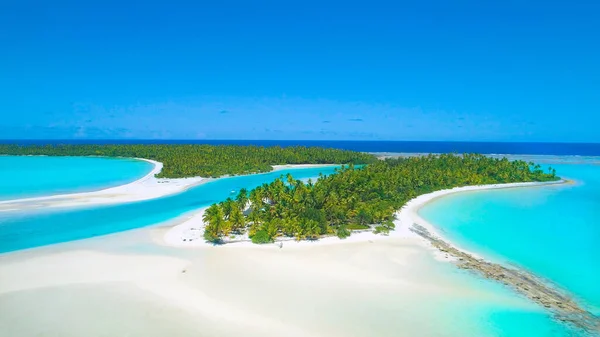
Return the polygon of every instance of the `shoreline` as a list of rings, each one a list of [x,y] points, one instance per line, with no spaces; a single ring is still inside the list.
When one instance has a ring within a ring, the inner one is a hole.
[[[123,203],[153,199],[182,192],[191,187],[213,180],[212,178],[195,177],[185,178],[157,178],[154,176],[162,171],[163,163],[143,158],[129,158],[132,159],[145,161],[154,165],[152,170],[141,178],[127,184],[89,192],[73,193],[18,199],[0,201],[0,212],[7,211],[21,211],[44,207],[72,207]]]
[[[520,188],[535,187],[541,187],[551,185],[561,185],[572,184],[571,180],[562,179],[557,181],[541,182],[528,182],[500,184],[480,185],[457,187],[449,189],[441,190],[418,196],[408,201],[396,214],[397,219],[402,223],[407,223],[411,224],[406,228],[402,229],[416,235],[409,229],[415,224],[424,228],[430,233],[449,243],[458,250],[478,258],[484,259],[475,253],[467,250],[456,245],[447,238],[440,234],[440,230],[419,215],[419,210],[429,203],[446,196],[458,193],[491,190]],[[407,235],[410,233],[403,233]]]
[[[314,241],[285,241],[282,250],[275,244],[258,245],[247,242],[225,245],[236,249],[215,250],[224,248],[206,243],[196,246],[197,250],[182,250],[177,254],[167,254],[168,250],[133,252],[130,248],[142,244],[146,247],[164,245],[164,232],[187,222],[194,217],[201,219],[202,208],[152,226],[95,238],[91,241],[39,247],[39,251],[19,251],[1,255],[0,273],[7,276],[1,280],[0,295],[10,295],[23,304],[31,297],[40,302],[65,298],[66,291],[82,285],[94,287],[90,290],[118,309],[124,304],[99,291],[117,283],[132,286],[121,293],[119,299],[128,299],[127,295],[136,289],[142,291],[141,295],[160,300],[159,315],[169,315],[165,305],[175,308],[172,315],[192,314],[199,320],[192,323],[207,330],[213,326],[200,320],[205,316],[223,326],[228,325],[240,326],[240,332],[231,335],[245,334],[258,326],[266,326],[275,330],[277,335],[304,336],[322,336],[305,330],[305,320],[293,321],[291,317],[304,317],[314,311],[314,302],[324,298],[324,302],[341,303],[348,293],[332,298],[332,289],[322,293],[313,293],[314,299],[308,309],[289,310],[280,304],[283,297],[291,309],[307,301],[304,293],[297,293],[288,290],[314,285],[331,284],[342,284],[342,289],[362,289],[354,294],[366,291],[365,299],[378,296],[408,298],[415,293],[414,299],[420,303],[450,294],[453,301],[470,300],[476,296],[490,296],[477,287],[480,283],[451,283],[447,279],[463,281],[467,278],[452,278],[463,273],[442,274],[429,272],[423,259],[431,254],[442,259],[447,253],[442,252],[429,241],[410,230],[412,223],[395,220],[396,228],[389,236],[353,232],[349,238],[342,240],[334,236]],[[383,312],[404,313],[398,326],[407,329],[420,318],[417,310],[399,311],[399,307],[384,307]],[[409,209],[415,212],[428,202],[443,196],[439,195],[427,200],[403,206],[396,214]],[[268,291],[278,300],[256,307],[262,297],[253,297],[253,293],[263,294]],[[506,305],[522,303],[528,305],[519,309],[537,312],[538,306],[524,297]],[[41,313],[22,308],[24,325]],[[503,185],[495,188],[538,187],[545,183],[524,183],[529,185],[509,186]],[[418,325],[406,335],[423,335],[424,328]],[[89,322],[102,318],[103,323],[110,327],[110,320],[94,313]],[[78,306],[59,301],[56,310]],[[352,321],[366,320],[362,307]],[[147,302],[137,310],[149,311],[152,306]],[[462,192],[464,188],[448,189],[447,194]],[[488,297],[481,300],[489,302],[499,301],[499,297]],[[442,336],[446,331],[440,329],[431,333]],[[83,297],[80,305],[88,305],[88,297]],[[151,325],[157,318],[143,321],[145,325]],[[358,297],[347,306],[361,302]],[[323,310],[334,311],[337,304]],[[551,184],[564,184],[570,181],[551,182]],[[186,242],[179,247],[194,247]],[[280,288],[272,286],[279,283],[285,285]],[[18,321],[13,329],[21,328]],[[77,319],[87,323],[86,317]],[[468,316],[451,316],[457,319]],[[39,289],[49,289],[39,294]],[[422,316],[430,321],[432,316]],[[373,306],[374,311],[382,308]]]
[[[188,189],[217,179],[231,177],[229,175],[217,178],[192,177],[182,178],[156,178],[157,174],[161,172],[164,164],[154,160],[143,158],[126,158],[149,162],[155,166],[149,173],[135,181],[122,185],[89,192],[70,193],[54,195],[6,200],[0,201],[0,212],[17,211],[23,211],[48,207],[57,208],[104,205],[149,200],[172,195],[183,192]],[[272,172],[288,169],[314,168],[323,167],[340,166],[340,164],[287,164],[285,165],[271,165],[273,168]]]
[[[461,248],[444,238],[435,227],[420,216],[417,212],[430,202],[447,195],[475,191],[547,186],[552,185],[564,185],[574,183],[569,180],[562,179],[557,181],[543,182],[532,182],[501,184],[467,186],[437,191],[419,196],[406,203],[396,214],[396,228],[387,235],[375,234],[371,232],[353,232],[351,236],[345,239],[340,239],[335,236],[327,236],[314,241],[305,240],[297,241],[293,238],[280,238],[269,244],[253,244],[246,235],[220,245],[209,243],[204,240],[202,215],[207,208],[199,209],[186,219],[175,224],[164,224],[168,229],[163,234],[160,244],[183,248],[193,248],[252,247],[260,249],[270,249],[287,247],[320,246],[362,242],[362,243],[390,239],[405,239],[428,248],[435,259],[454,263],[460,269],[472,270],[485,279],[490,279],[505,285],[552,312],[558,320],[572,324],[587,331],[600,331],[600,320],[581,306],[566,292],[554,287],[528,271],[492,262],[474,253]]]
[[[322,246],[362,242],[370,242],[385,239],[392,236],[386,236],[372,233],[371,231],[357,231],[352,233],[352,235],[344,239],[340,239],[336,236],[330,236],[322,237],[317,240],[304,240],[298,241],[292,237],[277,237],[273,243],[263,244],[253,244],[246,234],[242,236],[237,235],[233,241],[226,241],[222,244],[215,244],[205,241],[203,237],[204,224],[202,218],[205,211],[208,207],[204,207],[197,210],[185,214],[178,218],[163,223],[157,226],[163,229],[163,233],[157,243],[166,246],[181,248],[213,248],[217,249],[224,246],[231,248],[241,248],[264,249],[283,248],[278,245],[283,244],[284,247]],[[410,240],[417,236],[411,235]]]
[[[0,319],[0,323],[9,327],[9,335],[48,335],[59,336],[72,334],[96,336],[95,331],[117,335],[207,335],[232,336],[248,335],[252,336],[329,337],[333,336],[372,335],[374,325],[386,325],[381,336],[398,336],[398,331],[407,336],[432,335],[448,335],[446,324],[412,324],[416,321],[430,322],[446,314],[446,310],[437,311],[439,304],[428,299],[444,298],[446,303],[467,298],[476,303],[466,308],[480,308],[480,304],[495,310],[516,310],[546,317],[546,313],[530,302],[505,291],[498,292],[499,287],[462,273],[449,272],[432,259],[428,250],[411,240],[356,243],[349,246],[307,246],[272,250],[249,248],[218,250],[210,249],[173,251],[156,247],[157,227],[149,227],[133,232],[94,238],[89,241],[42,248],[38,251],[22,252],[0,257],[0,295],[11,314]],[[317,326],[312,325],[315,306],[332,315],[321,318]],[[80,324],[73,326],[56,319],[57,310]],[[144,325],[158,333],[142,333],[130,326]],[[193,333],[180,333],[178,328],[188,325],[197,330]],[[222,332],[222,326],[232,326],[240,330],[230,334]],[[338,314],[340,305],[351,308],[341,318]],[[451,318],[458,320],[470,318],[467,311]],[[51,318],[54,325],[30,323]],[[381,298],[403,298],[401,302],[394,300],[381,302]],[[129,316],[127,308],[141,314]],[[365,317],[366,308],[375,315]],[[116,293],[110,291],[117,286],[122,290]],[[457,307],[447,303],[447,310]]]
[[[286,169],[293,169],[310,168],[329,167],[347,165],[349,164],[285,164],[283,165],[271,165],[273,169],[273,171],[285,170]]]
[[[566,185],[576,183],[565,178],[558,181],[468,186],[442,190],[419,196],[409,201],[397,214],[398,219],[405,224],[404,230],[408,229],[413,235],[425,241],[433,249],[452,258],[458,268],[474,271],[479,274],[482,278],[494,280],[507,286],[553,313],[558,320],[574,325],[586,331],[600,331],[600,320],[580,305],[569,293],[542,279],[536,275],[524,269],[512,266],[506,266],[502,263],[496,263],[460,247],[443,236],[437,228],[419,215],[419,210],[429,203],[437,199],[451,194],[477,191],[531,187],[539,187],[553,185]]]
[[[161,226],[167,228],[162,238],[161,243],[167,246],[192,248],[205,247],[219,247],[223,246],[232,247],[250,246],[255,247],[278,247],[282,241],[286,246],[291,245],[295,246],[312,245],[341,244],[355,242],[365,242],[390,238],[411,238],[423,243],[427,241],[412,231],[411,227],[416,223],[422,226],[435,235],[440,236],[436,228],[418,215],[418,210],[428,203],[436,199],[450,194],[482,190],[516,188],[569,184],[568,179],[548,182],[531,182],[487,185],[466,186],[437,191],[419,196],[409,201],[395,213],[396,217],[395,223],[396,228],[387,235],[375,234],[370,231],[361,231],[353,232],[348,238],[340,239],[336,236],[326,236],[314,241],[308,240],[297,241],[293,238],[276,238],[275,242],[267,244],[253,244],[247,236],[237,237],[232,241],[217,245],[206,242],[203,238],[204,223],[201,218],[208,207],[204,207],[188,213],[170,221],[164,222]],[[437,258],[444,260],[455,260],[435,249],[431,250]],[[464,252],[477,257],[474,253],[461,249]],[[427,243],[428,248],[434,247]]]

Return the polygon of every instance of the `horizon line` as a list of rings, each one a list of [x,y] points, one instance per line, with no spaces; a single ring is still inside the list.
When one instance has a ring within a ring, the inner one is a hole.
[[[158,142],[203,142],[201,141],[217,142],[221,141],[228,142],[385,142],[408,143],[496,143],[519,144],[569,144],[592,145],[600,145],[600,142],[557,141],[492,141],[484,140],[480,141],[476,140],[367,140],[362,140],[342,139],[338,140],[330,139],[307,139],[303,140],[299,139],[230,139],[220,138],[208,139],[162,138],[90,138],[88,139],[76,138],[0,138],[0,143],[4,143],[30,141],[41,141],[58,142],[62,141],[94,142],[104,141],[131,142],[139,141]]]

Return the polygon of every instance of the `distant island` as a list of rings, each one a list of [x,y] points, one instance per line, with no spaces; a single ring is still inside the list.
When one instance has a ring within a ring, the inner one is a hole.
[[[85,156],[93,156],[143,158],[157,161],[163,163],[163,170],[156,176],[160,178],[213,177],[269,172],[273,170],[272,165],[299,164],[366,164],[376,162],[377,158],[372,155],[364,153],[344,150],[315,147],[296,146],[292,147],[269,147],[226,145],[201,145],[195,144],[177,145],[173,144],[163,145],[144,144],[126,145],[19,145],[0,145],[0,154],[7,155]]]
[[[538,165],[522,161],[492,158],[476,154],[455,155],[445,154],[416,157],[379,160],[363,167],[358,168],[353,165],[343,167],[334,174],[320,177],[314,182],[304,183],[288,175],[249,191],[242,189],[237,196],[212,205],[204,212],[203,219],[205,224],[204,237],[209,242],[220,243],[230,235],[242,235],[247,232],[253,243],[269,243],[279,236],[293,237],[299,240],[313,240],[325,235],[336,235],[341,238],[350,236],[352,230],[369,230],[385,234],[394,229],[394,213],[412,198],[435,191],[463,186],[531,182],[544,182],[560,180],[552,167],[546,172]]]

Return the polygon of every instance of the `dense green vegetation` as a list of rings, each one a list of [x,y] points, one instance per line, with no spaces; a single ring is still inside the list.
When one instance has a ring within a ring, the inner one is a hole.
[[[271,165],[292,164],[364,164],[378,161],[375,157],[368,154],[350,151],[312,147],[291,147],[285,148],[277,147],[193,145],[146,145],[50,145],[38,146],[0,145],[0,154],[11,155],[85,156],[130,157],[152,159],[163,163],[163,171],[157,176],[168,178],[176,178],[196,176],[211,177],[267,172],[272,170]]]
[[[443,189],[469,185],[558,180],[552,168],[546,173],[539,166],[521,161],[510,161],[506,159],[495,159],[479,155],[470,154],[461,156],[447,155],[391,159],[356,168],[352,165],[339,169],[336,174],[319,177],[316,182],[304,183],[288,175],[250,191],[241,190],[235,199],[229,199],[209,207],[204,216],[206,241],[218,243],[231,234],[241,234],[247,231],[254,243],[270,243],[278,236],[286,236],[298,239],[317,239],[324,235],[336,235],[342,238],[349,236],[352,229],[372,229],[377,233],[387,233],[394,228],[394,213],[409,200],[419,195]]]

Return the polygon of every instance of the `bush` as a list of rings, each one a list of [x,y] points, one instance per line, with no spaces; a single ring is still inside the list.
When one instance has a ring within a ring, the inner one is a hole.
[[[376,234],[380,234],[387,235],[389,234],[389,230],[384,226],[382,225],[377,225],[374,230],[375,235]]]
[[[390,220],[386,220],[381,224],[375,227],[374,233],[377,234],[379,234],[388,235],[390,231],[395,229],[395,224]]]
[[[216,244],[217,244],[221,243],[221,239],[217,236],[212,235],[212,233],[208,231],[205,230],[203,236],[206,241],[209,242]]]
[[[262,244],[271,243],[274,241],[273,240],[268,234],[265,230],[259,230],[253,235],[251,239],[253,244]]]
[[[364,225],[355,223],[352,223],[347,225],[347,229],[352,230],[366,230],[372,228],[368,225]]]
[[[344,239],[350,236],[351,234],[351,232],[347,229],[345,225],[340,225],[342,226],[339,226],[336,232],[336,234],[340,239]]]

